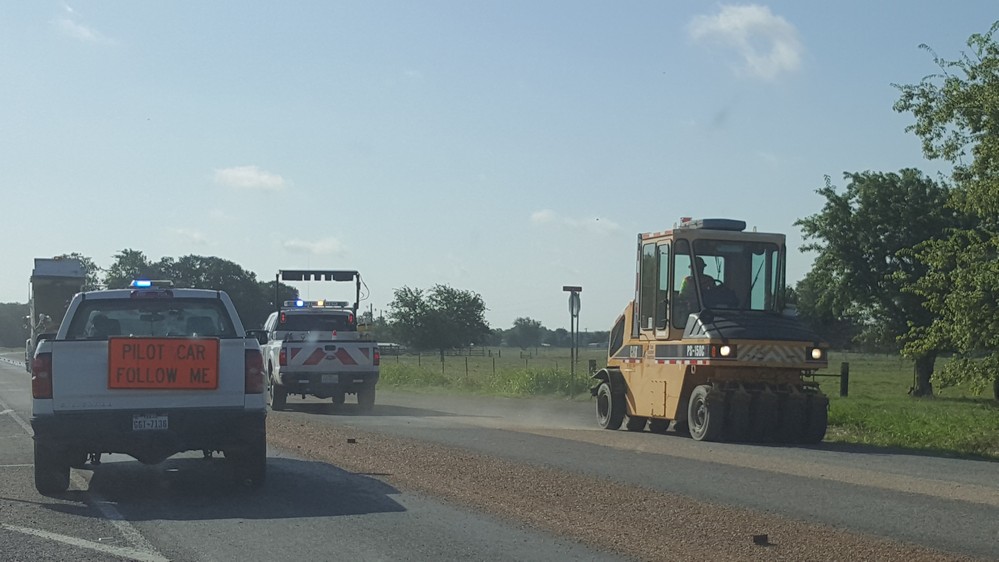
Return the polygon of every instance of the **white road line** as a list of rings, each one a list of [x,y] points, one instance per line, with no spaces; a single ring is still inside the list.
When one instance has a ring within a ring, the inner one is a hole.
[[[0,465],[0,469],[5,468],[17,468],[32,467],[35,465],[31,464],[7,464],[3,465]]]
[[[135,551],[143,552],[157,560],[167,560],[141,534],[134,526],[130,524],[114,506],[114,504],[106,500],[98,494],[90,493],[87,503],[98,510],[122,535]],[[0,408],[12,411],[8,414],[33,438],[33,431],[30,425],[0,398]],[[76,487],[83,489],[88,484],[80,475],[71,472],[71,480]]]
[[[137,561],[146,562],[169,562],[169,559],[157,554],[131,548],[103,544],[87,540],[41,530],[0,523],[0,528],[20,533],[34,536],[70,545]]]

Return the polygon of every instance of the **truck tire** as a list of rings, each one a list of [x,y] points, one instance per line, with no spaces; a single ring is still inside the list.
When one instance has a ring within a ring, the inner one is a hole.
[[[688,406],[688,422],[690,434],[693,439],[699,441],[717,441],[721,438],[724,428],[724,402],[717,396],[711,393],[711,387],[707,385],[699,385],[693,389]]]
[[[374,385],[369,385],[358,390],[357,395],[358,408],[361,413],[370,413],[374,407],[376,395],[376,390]]]
[[[619,429],[624,419],[626,406],[623,395],[617,395],[612,392],[610,386],[607,382],[603,382],[599,386],[596,397],[596,409],[598,425],[602,428],[610,430],[615,430]]]
[[[34,445],[34,476],[35,486],[38,492],[44,495],[52,495],[64,493],[68,489],[70,476],[70,465],[55,448],[35,440]]]
[[[234,475],[238,483],[247,485],[252,488],[260,488],[266,481],[266,436],[263,432],[244,445],[228,454],[233,464]]]
[[[802,441],[807,444],[816,444],[821,442],[824,438],[827,430],[828,420],[828,398],[823,395],[817,394],[813,394],[808,397],[807,416],[807,426],[804,432]]]
[[[285,408],[287,399],[287,389],[281,385],[275,384],[272,379],[270,387],[271,409],[274,410],[281,410]]]

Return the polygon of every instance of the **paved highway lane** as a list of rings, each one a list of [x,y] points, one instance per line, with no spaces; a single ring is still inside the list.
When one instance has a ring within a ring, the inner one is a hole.
[[[374,416],[355,416],[349,403],[339,412],[314,400],[289,400],[290,411],[273,413],[275,419],[305,420],[453,447],[515,462],[548,468],[728,506],[781,515],[797,520],[988,559],[999,559],[999,463],[934,457],[874,448],[826,444],[810,447],[701,443],[674,434],[660,435],[596,429],[591,404],[558,400],[529,400],[439,396],[381,391]]]
[[[256,492],[234,484],[224,461],[191,454],[175,457],[155,466],[146,466],[120,455],[105,455],[102,464],[74,471],[69,493],[55,499],[38,495],[33,486],[31,442],[25,423],[30,414],[29,378],[21,366],[0,362],[0,444],[0,551],[4,560],[346,560],[493,560],[614,559],[609,555],[499,518],[396,489],[380,480],[378,475],[355,474],[325,463],[303,459],[281,449],[269,450],[267,485]]]

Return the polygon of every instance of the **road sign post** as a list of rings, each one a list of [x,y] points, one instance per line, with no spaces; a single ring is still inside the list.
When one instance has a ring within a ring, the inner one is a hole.
[[[570,293],[569,298],[570,326],[570,384],[569,389],[570,395],[570,399],[574,397],[575,377],[576,365],[578,358],[578,319],[580,308],[580,299],[579,294],[582,290],[582,286],[571,286],[567,285],[563,287],[563,291]]]

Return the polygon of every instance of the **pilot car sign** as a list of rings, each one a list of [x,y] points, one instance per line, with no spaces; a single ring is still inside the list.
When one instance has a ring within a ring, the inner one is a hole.
[[[123,338],[113,337],[108,339],[108,389],[162,389],[213,390],[218,388],[219,342],[218,338]]]

